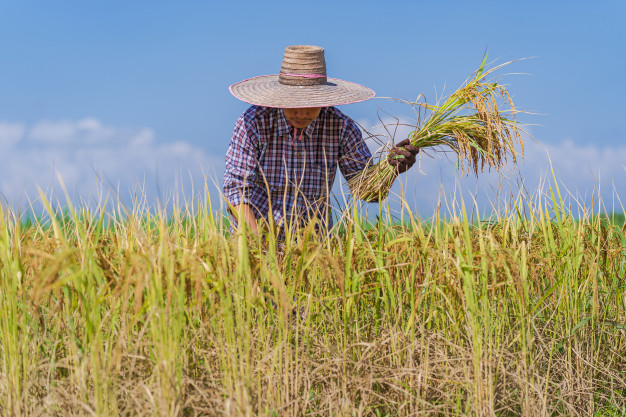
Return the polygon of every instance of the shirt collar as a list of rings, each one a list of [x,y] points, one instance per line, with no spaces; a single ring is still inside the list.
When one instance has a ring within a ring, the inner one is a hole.
[[[277,113],[279,114],[277,122],[277,132],[278,136],[286,136],[291,135],[292,127],[287,120],[281,107]],[[304,131],[305,135],[310,138],[324,110],[323,108],[319,116],[315,120],[310,123]],[[301,129],[298,129],[298,136],[300,136]]]
[[[278,136],[288,136],[290,133],[290,126],[281,108],[279,108],[278,111],[277,126],[277,130],[276,132]]]
[[[320,117],[318,114],[318,117],[310,123],[304,131],[305,134],[310,138]],[[320,114],[321,116],[321,111]]]

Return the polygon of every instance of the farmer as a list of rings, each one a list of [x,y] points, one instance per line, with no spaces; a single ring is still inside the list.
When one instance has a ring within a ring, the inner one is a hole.
[[[258,76],[232,85],[229,90],[237,98],[252,105],[237,121],[227,153],[223,189],[226,198],[239,223],[244,222],[256,233],[258,220],[273,221],[281,230],[288,224],[298,227],[316,219],[321,227],[332,227],[329,209],[329,196],[338,168],[347,180],[356,175],[366,167],[372,156],[355,122],[333,106],[364,101],[374,97],[375,93],[370,89],[360,85],[326,76],[324,48],[306,45],[286,47],[279,75]],[[389,160],[402,174],[415,163],[418,149],[405,140],[392,149]]]

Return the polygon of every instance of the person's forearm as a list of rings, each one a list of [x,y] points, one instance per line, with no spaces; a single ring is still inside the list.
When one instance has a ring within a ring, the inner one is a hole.
[[[252,209],[249,205],[245,204],[241,204],[235,207],[235,212],[237,213],[237,217],[239,228],[245,222],[250,228],[253,233],[257,233],[257,221]]]

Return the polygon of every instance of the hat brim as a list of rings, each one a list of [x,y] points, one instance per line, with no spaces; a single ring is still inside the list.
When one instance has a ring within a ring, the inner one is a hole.
[[[358,84],[334,78],[327,78],[327,83],[322,85],[302,86],[294,86],[282,84],[278,80],[278,75],[265,75],[248,79],[231,85],[229,90],[235,97],[247,103],[265,107],[290,108],[324,107],[355,103],[373,98],[376,94],[373,90]]]

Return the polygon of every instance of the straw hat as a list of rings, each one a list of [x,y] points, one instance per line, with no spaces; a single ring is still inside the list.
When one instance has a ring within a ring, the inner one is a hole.
[[[279,75],[268,75],[251,78],[230,86],[230,91],[234,96],[243,101],[252,104],[267,107],[293,108],[314,107],[322,107],[353,103],[367,100],[375,96],[374,91],[361,85],[338,79],[326,77],[326,67],[323,48],[310,45],[295,45],[286,47],[281,68]]]

